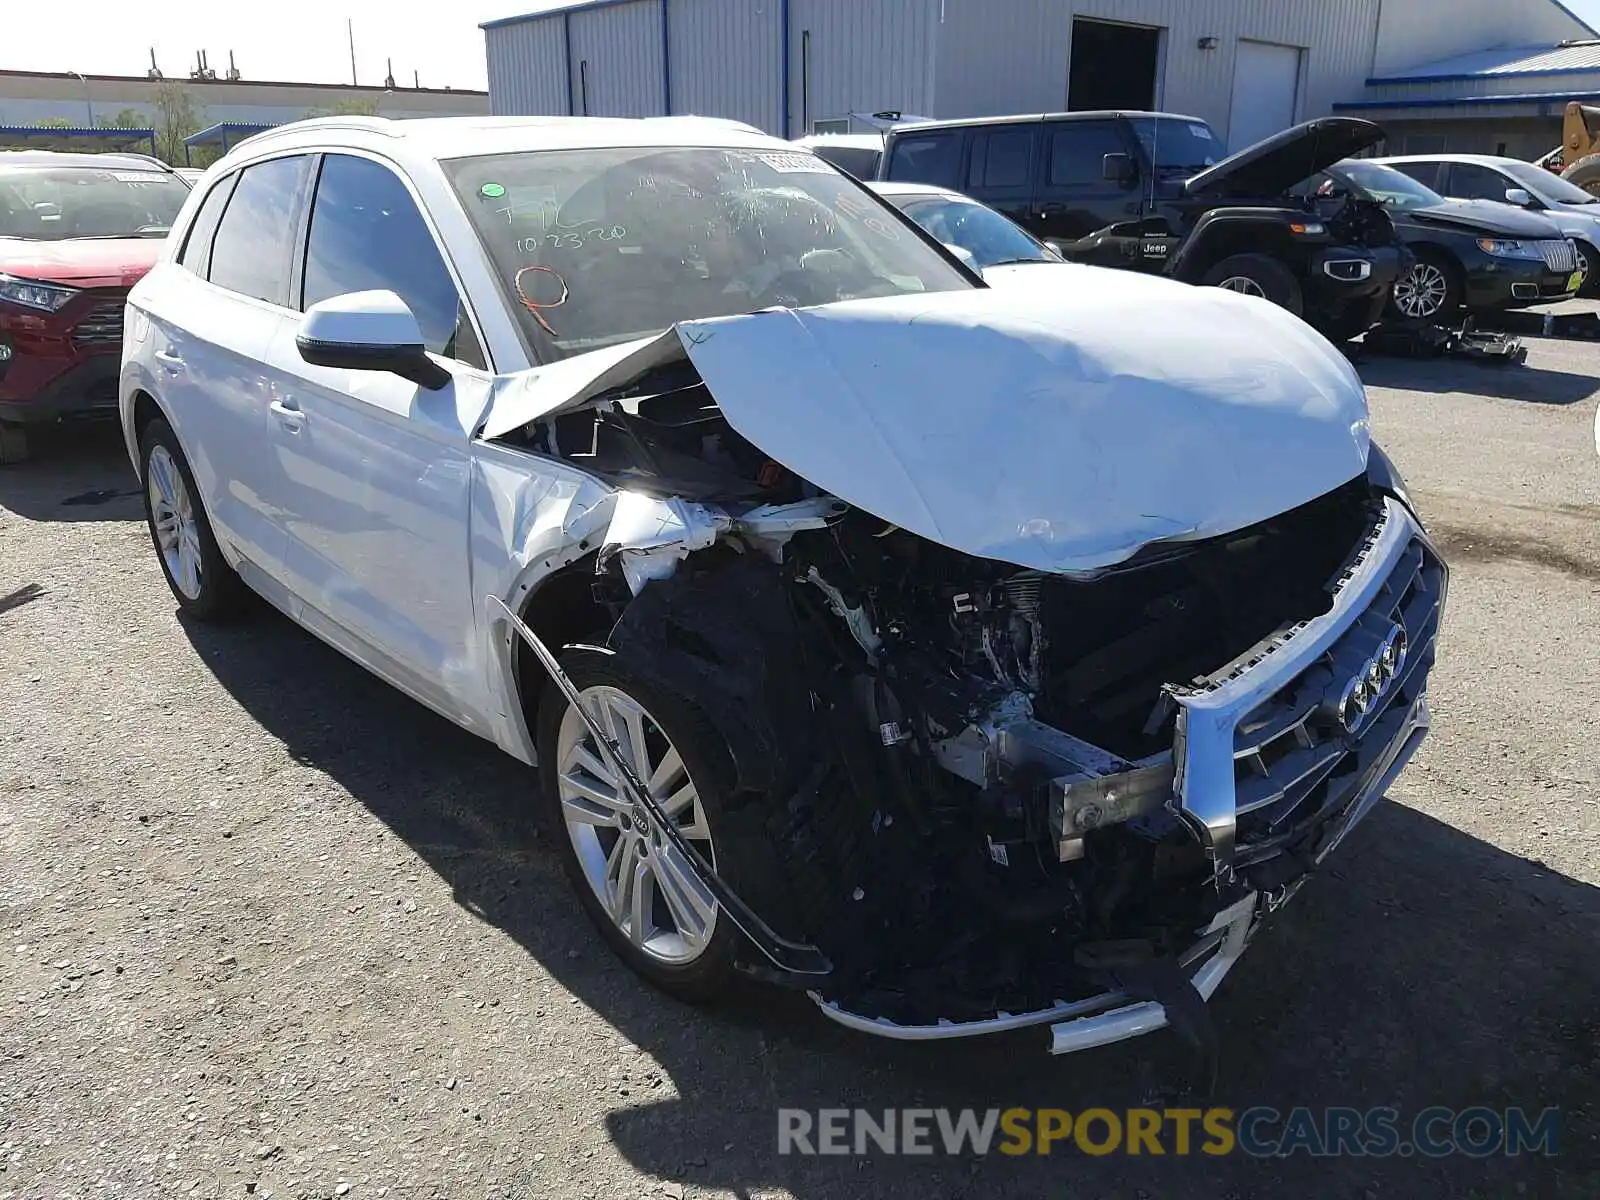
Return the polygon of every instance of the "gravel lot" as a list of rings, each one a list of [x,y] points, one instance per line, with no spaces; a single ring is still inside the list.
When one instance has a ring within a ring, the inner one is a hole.
[[[1189,1062],[1170,1033],[1056,1061],[1039,1030],[997,1041],[915,1048],[838,1031],[795,997],[757,993],[716,1011],[689,1010],[649,991],[610,959],[569,893],[548,840],[530,821],[530,773],[388,689],[269,610],[227,630],[180,622],[150,550],[126,460],[113,436],[87,438],[0,474],[0,1197],[131,1196],[767,1197],[961,1196],[1326,1198],[1600,1196],[1600,964],[1600,771],[1593,715],[1600,710],[1600,468],[1593,442],[1600,345],[1536,341],[1523,369],[1384,360],[1366,363],[1378,435],[1404,470],[1455,566],[1430,741],[1396,790],[1256,945],[1213,1003],[1223,1042],[1219,1104],[1564,1108],[1561,1154],[1553,1160],[1087,1158],[1074,1152],[1030,1160],[787,1159],[774,1153],[777,1106],[1128,1106],[1176,1098]]]

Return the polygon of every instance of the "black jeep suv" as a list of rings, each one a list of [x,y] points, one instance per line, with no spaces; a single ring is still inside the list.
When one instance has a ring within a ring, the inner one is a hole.
[[[1228,157],[1204,120],[1162,113],[1080,112],[916,124],[889,131],[880,177],[936,184],[965,192],[1002,212],[1076,261],[1162,273],[1185,282],[1225,287],[1274,300],[1336,339],[1354,337],[1379,319],[1396,278],[1412,259],[1382,206],[1353,196],[1330,211],[1288,194],[1299,182],[1381,140],[1380,126],[1354,118],[1325,118],[1287,130]]]

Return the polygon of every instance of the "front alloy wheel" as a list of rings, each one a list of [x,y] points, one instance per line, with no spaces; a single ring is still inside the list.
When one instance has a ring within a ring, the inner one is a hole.
[[[1420,259],[1396,281],[1393,293],[1395,307],[1404,316],[1415,319],[1431,320],[1443,313],[1450,290],[1450,281],[1440,266]]]
[[[566,708],[556,738],[556,783],[565,827],[579,870],[604,914],[630,945],[647,959],[672,969],[696,962],[710,947],[717,923],[717,905],[677,849],[653,828],[643,808],[632,804],[600,746],[577,713]],[[584,707],[613,738],[650,794],[702,856],[715,867],[715,849],[702,801],[678,750],[646,707],[618,687],[597,684],[580,691]]]

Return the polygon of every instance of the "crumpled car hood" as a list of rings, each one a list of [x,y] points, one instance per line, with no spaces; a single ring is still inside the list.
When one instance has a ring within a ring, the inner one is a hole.
[[[1370,439],[1364,389],[1349,362],[1308,326],[1265,301],[1122,272],[1083,267],[1073,287],[1052,270],[1005,287],[870,300],[685,323],[622,354],[603,350],[593,372],[571,359],[536,379],[497,398],[482,433],[489,438],[592,396],[630,371],[686,352],[731,427],[761,450],[828,493],[878,518],[958,551],[1049,572],[1088,571],[1119,563],[1152,543],[1212,537],[1246,527],[1329,492],[1364,471]]]

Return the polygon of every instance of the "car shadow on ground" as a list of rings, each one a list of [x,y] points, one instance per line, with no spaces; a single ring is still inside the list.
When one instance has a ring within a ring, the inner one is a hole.
[[[31,457],[25,462],[0,467],[0,507],[31,521],[104,521],[144,519],[139,487],[119,426],[109,422],[94,423],[50,428],[36,433],[30,438]]]
[[[510,935],[563,986],[661,1064],[678,1095],[655,1102],[619,1097],[604,1133],[638,1170],[747,1197],[780,1186],[802,1200],[866,1196],[1227,1196],[1231,1197],[1592,1196],[1600,1193],[1594,1081],[1600,1074],[1594,1018],[1600,998],[1600,892],[1392,802],[1380,806],[1327,867],[1261,936],[1212,1004],[1222,1043],[1220,1078],[1210,1102],[1234,1107],[1396,1106],[1408,1119],[1427,1106],[1562,1108],[1564,1124],[1557,1158],[1397,1158],[1091,1157],[1060,1146],[1050,1158],[806,1158],[776,1154],[777,1108],[1157,1107],[1208,1102],[1185,1090],[1192,1063],[1169,1032],[1059,1060],[1048,1056],[1042,1029],[965,1043],[907,1044],[864,1037],[829,1024],[804,997],[754,989],[715,1009],[690,1009],[648,989],[611,958],[567,888],[549,831],[535,829],[532,771],[411,702],[266,608],[236,627],[184,626],[193,644],[226,689],[298,759],[335,779],[450,883],[457,903]]]
[[[1589,375],[1521,365],[1492,365],[1448,358],[1428,359],[1409,359],[1358,353],[1353,360],[1366,385],[1420,392],[1444,394],[1456,393],[1562,407],[1582,402],[1600,391],[1600,381]]]

